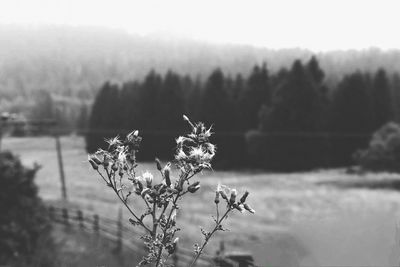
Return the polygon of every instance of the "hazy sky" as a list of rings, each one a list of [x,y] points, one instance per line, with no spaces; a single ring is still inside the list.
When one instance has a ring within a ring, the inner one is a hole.
[[[25,24],[48,24],[91,25],[121,28],[133,33],[146,34],[161,33],[175,35],[219,43],[231,43],[248,44],[273,48],[301,47],[316,50],[349,49],[359,49],[373,46],[385,49],[400,48],[400,0],[365,0],[361,1],[347,0],[267,0],[201,0],[197,1],[183,0],[79,0],[0,0],[0,23]]]

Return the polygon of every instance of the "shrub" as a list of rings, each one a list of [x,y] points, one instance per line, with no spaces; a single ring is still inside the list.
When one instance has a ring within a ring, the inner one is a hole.
[[[400,125],[393,122],[389,122],[376,131],[373,135],[370,141],[367,149],[358,151],[353,155],[356,161],[363,169],[377,171],[393,171],[400,172]]]
[[[37,242],[43,237],[43,233],[48,229],[49,225],[47,221],[46,211],[42,202],[37,194],[38,190],[34,183],[35,174],[38,168],[37,166],[31,169],[23,167],[19,159],[9,152],[1,152],[0,155],[0,248],[0,264],[19,262],[19,266],[24,261],[29,261],[29,258],[34,255]]]

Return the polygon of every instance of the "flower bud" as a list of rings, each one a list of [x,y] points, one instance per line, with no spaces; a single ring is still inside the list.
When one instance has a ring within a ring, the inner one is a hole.
[[[177,216],[176,210],[174,210],[172,215],[171,218],[171,225],[174,226],[175,226],[176,222],[176,214]]]
[[[197,181],[195,182],[188,187],[187,190],[191,193],[195,193],[199,188],[200,190],[200,183],[201,182]]]
[[[111,168],[113,168],[111,169],[115,172],[118,171],[118,167],[116,163],[114,163]]]
[[[179,191],[182,191],[183,189],[183,185],[185,180],[184,179],[180,179],[177,184],[175,188]]]
[[[162,169],[160,160],[157,158],[155,158],[155,159],[157,170],[161,171]]]
[[[93,156],[90,156],[90,159],[94,161],[97,165],[101,165],[102,163],[95,155],[91,155]]]
[[[162,185],[159,190],[159,194],[161,195],[165,193],[166,192],[166,188],[168,188],[164,185]]]
[[[136,185],[135,192],[137,195],[141,195],[141,194],[143,190],[143,184],[142,186],[141,182],[137,182]]]
[[[222,198],[226,200],[227,202],[228,200],[227,196],[223,190],[219,191],[219,192]]]
[[[248,190],[247,192],[246,190],[244,194],[241,198],[240,201],[240,203],[244,203],[246,200],[249,194]]]
[[[89,159],[89,162],[94,170],[98,170],[98,165],[93,161],[95,160]]]
[[[141,196],[144,197],[149,193],[150,189],[148,188],[145,188],[143,191],[142,189]]]
[[[245,209],[251,213],[254,214],[255,212],[255,210],[251,208],[248,204],[244,203],[246,204],[243,204]]]
[[[162,171],[164,176],[165,180],[167,186],[170,187],[171,183],[170,176],[170,163],[168,163],[163,169]]]
[[[215,199],[214,200],[215,204],[219,204],[219,195],[220,195],[219,191],[216,191],[215,194]]]
[[[109,165],[109,160],[107,156],[105,154],[104,156],[104,160],[102,164],[103,164],[104,168],[107,168]]]
[[[235,202],[236,200],[237,193],[236,189],[232,189],[231,192],[231,194],[229,202],[232,206]]]

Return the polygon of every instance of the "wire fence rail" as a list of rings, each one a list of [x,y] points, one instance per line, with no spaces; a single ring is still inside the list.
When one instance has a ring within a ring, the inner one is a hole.
[[[58,223],[63,225],[66,227],[72,227],[90,234],[99,235],[116,243],[114,251],[119,252],[125,247],[137,252],[145,251],[145,246],[140,241],[140,237],[145,233],[125,226],[124,227],[121,215],[117,220],[101,217],[97,214],[84,213],[82,210],[73,208],[65,208],[50,206],[48,208],[49,217],[52,222]],[[194,257],[194,252],[183,247],[178,247],[177,252],[171,257],[170,262],[175,266],[189,266]],[[195,266],[202,267],[216,266],[213,256],[206,254],[202,254],[202,257],[197,261]]]

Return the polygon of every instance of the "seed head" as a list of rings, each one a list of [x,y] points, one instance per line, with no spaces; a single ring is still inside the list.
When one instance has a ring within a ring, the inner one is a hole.
[[[153,179],[153,175],[150,172],[146,171],[142,176],[145,181],[146,181],[147,187],[151,188]]]

